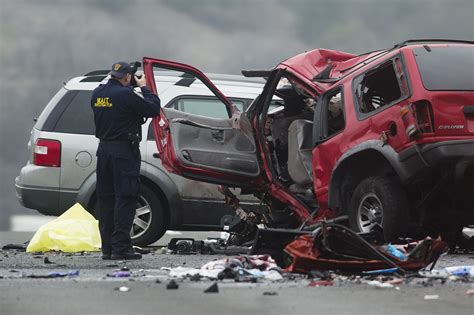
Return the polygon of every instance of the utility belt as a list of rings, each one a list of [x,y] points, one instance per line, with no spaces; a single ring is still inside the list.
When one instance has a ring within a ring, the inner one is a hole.
[[[139,146],[141,139],[141,138],[138,134],[128,133],[127,136],[128,140],[100,140],[100,143],[113,144],[129,144],[131,147],[134,153],[139,153]]]

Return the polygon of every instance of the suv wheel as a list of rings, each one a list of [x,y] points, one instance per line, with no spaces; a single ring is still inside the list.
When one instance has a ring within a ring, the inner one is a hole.
[[[140,246],[146,246],[155,242],[163,236],[166,231],[166,226],[164,222],[164,211],[163,204],[157,195],[149,187],[142,183],[141,185],[137,203],[135,216],[130,234],[133,245]],[[99,215],[97,206],[97,202],[95,202],[94,211],[94,216],[99,219]]]
[[[137,207],[133,224],[130,234],[133,244],[139,246],[146,246],[153,243],[163,236],[166,231],[164,220],[164,211],[162,202],[156,194],[149,187],[144,184],[141,184],[140,191],[137,203]]]
[[[392,240],[398,237],[406,235],[408,223],[409,204],[405,193],[400,185],[394,181],[387,178],[377,177],[370,177],[363,180],[356,188],[351,199],[349,216],[350,228],[357,232],[369,232],[377,222],[383,227],[385,236],[387,240]]]

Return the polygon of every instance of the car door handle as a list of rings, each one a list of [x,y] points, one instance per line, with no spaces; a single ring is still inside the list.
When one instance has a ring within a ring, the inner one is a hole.
[[[152,157],[153,155],[153,159],[154,158],[160,159],[160,154],[158,153],[153,153]]]
[[[214,140],[219,141],[217,142],[222,142],[224,138],[224,131],[222,130],[211,130],[211,134]]]

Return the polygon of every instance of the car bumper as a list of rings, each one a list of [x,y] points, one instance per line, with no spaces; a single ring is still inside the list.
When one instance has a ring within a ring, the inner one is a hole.
[[[16,196],[21,205],[25,206],[24,207],[36,210],[43,214],[48,215],[59,215],[63,212],[59,208],[59,190],[55,189],[51,189],[34,187],[30,187],[22,185],[20,177],[16,177],[15,182]]]
[[[409,148],[401,152],[400,153],[399,158],[408,170],[408,177],[412,177],[424,171],[441,166],[452,167],[454,168],[455,176],[455,181],[462,181],[471,176],[474,168],[474,140],[452,140],[433,143],[421,144]]]

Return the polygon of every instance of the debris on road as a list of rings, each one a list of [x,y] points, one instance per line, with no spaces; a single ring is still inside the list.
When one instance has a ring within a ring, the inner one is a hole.
[[[79,276],[80,272],[79,270],[72,270],[74,271],[64,272],[51,272],[45,275],[30,274],[30,275],[25,276],[26,278],[41,279],[57,278],[70,277],[74,277]]]
[[[79,276],[80,272],[79,270],[72,270],[74,271],[64,272],[52,272],[48,273],[48,277],[49,276],[53,278],[64,277],[68,276],[71,277]]]
[[[249,247],[241,246],[230,246],[226,239],[220,239],[215,238],[204,240],[196,240],[192,238],[172,238],[168,244],[167,249],[173,254],[178,254],[182,255],[191,254],[207,254],[205,255],[213,254],[236,255],[245,254],[249,254]]]
[[[49,257],[45,256],[44,259],[44,263],[47,264],[56,264],[50,260]]]
[[[387,283],[394,285],[397,285],[401,284],[405,282],[405,278],[394,278],[392,279],[387,281]]]
[[[43,252],[53,250],[65,252],[99,251],[101,246],[101,241],[98,226],[98,221],[78,203],[77,203],[53,221],[47,223],[40,227],[31,240],[26,249],[27,252]]]
[[[179,286],[175,280],[171,280],[167,285],[166,287],[168,290],[172,290],[180,288],[179,287]]]
[[[381,282],[376,280],[372,280],[372,281],[367,282],[368,285],[377,287],[378,288],[394,288],[394,285],[390,283],[386,282]]]
[[[23,243],[25,244],[7,244],[2,247],[2,250],[16,250],[21,252],[25,252],[28,244],[28,242]]]
[[[321,281],[312,281],[307,285],[311,287],[328,286],[332,286],[334,283],[331,281],[323,280],[319,280]]]
[[[122,292],[126,292],[130,291],[130,288],[125,286],[120,286],[122,287],[116,287],[114,290]]]
[[[213,284],[206,289],[205,288],[204,293],[218,293],[219,291],[217,282],[214,282]]]
[[[363,271],[362,273],[366,275],[382,275],[393,274],[397,272],[398,268],[390,268],[386,269],[381,269],[375,270]]]
[[[338,224],[323,222],[311,230],[266,229],[258,231],[252,246],[247,246],[245,252],[254,253],[250,255],[222,256],[210,261],[197,257],[175,257],[178,262],[160,270],[166,270],[168,278],[161,272],[154,274],[145,267],[146,275],[142,265],[117,261],[111,264],[106,262],[100,267],[112,268],[101,274],[102,278],[111,281],[145,281],[150,279],[159,283],[164,282],[169,290],[178,289],[181,281],[200,281],[209,282],[201,289],[206,293],[218,293],[221,283],[235,282],[265,285],[271,282],[284,284],[298,283],[305,286],[322,288],[331,286],[362,285],[374,288],[400,290],[407,286],[430,287],[455,282],[465,284],[474,283],[474,268],[469,261],[458,261],[450,265],[443,262],[443,268],[434,269],[438,257],[447,251],[446,244],[439,239],[427,238],[421,241],[403,240],[387,243],[378,229],[365,233],[355,233]],[[36,257],[43,258],[44,265],[39,261],[41,268],[57,268],[65,260],[91,255],[93,259],[101,256],[81,251],[76,253],[39,253]],[[200,254],[199,241],[193,240],[175,239],[172,249],[167,249],[167,253],[185,254],[183,249],[191,249],[186,254]],[[47,279],[79,276],[71,272],[56,271],[46,274],[36,274],[28,275],[20,270],[20,273],[1,274],[3,278],[28,278]],[[227,245],[220,239],[202,241],[202,244],[214,244],[212,248],[224,249]],[[26,254],[5,251],[1,254],[13,256]],[[153,259],[157,252],[153,252],[148,258]],[[473,295],[474,292],[467,290],[465,295]],[[192,259],[201,260],[197,265]],[[74,265],[68,268],[81,268]],[[30,255],[31,262],[36,260]],[[433,299],[429,296],[425,299]]]
[[[474,266],[451,266],[453,267],[448,267],[444,269],[444,271],[451,275],[462,277],[469,277],[474,278]]]
[[[258,279],[262,279],[272,281],[284,280],[280,269],[269,255],[255,255],[253,256],[239,256],[218,260],[211,261],[203,265],[200,269],[183,267],[169,268],[164,267],[160,269],[169,271],[169,276],[176,278],[188,278],[193,281],[199,281],[202,277],[214,280],[232,279],[236,282],[258,282]]]
[[[161,270],[168,270],[169,272],[169,276],[171,277],[178,278],[182,278],[194,276],[194,275],[199,274],[199,269],[193,268],[191,268],[183,267],[180,266],[175,268],[170,268],[162,267]]]
[[[254,255],[243,255],[210,261],[199,268],[179,267],[161,269],[169,271],[169,277],[198,281],[202,278],[210,280],[220,280],[231,279],[237,282],[257,283],[261,281],[276,281],[309,280],[308,286],[329,286],[349,283],[356,284],[363,284],[379,288],[393,288],[400,291],[399,285],[406,284],[428,286],[453,281],[471,282],[470,274],[473,270],[473,266],[457,266],[436,270],[434,268],[438,258],[448,250],[447,244],[440,239],[426,238],[417,242],[409,239],[393,243],[386,243],[381,228],[365,233],[356,233],[341,225],[331,222],[322,222],[312,231],[281,229],[259,229],[249,252]],[[183,249],[193,249],[187,252],[197,254],[196,247],[197,241],[193,239],[176,239],[171,243],[172,252],[183,253]],[[279,258],[274,259],[273,255]]]
[[[408,270],[419,270],[436,261],[444,253],[448,250],[447,244],[439,239],[427,238],[419,242],[414,242],[396,246],[398,256],[407,258],[403,260],[393,255],[393,245],[387,251],[387,245],[383,245],[371,234],[356,233],[344,226],[337,224],[322,223],[322,227],[309,234],[302,235],[287,245],[284,250],[292,259],[292,263],[287,267],[287,271],[307,273],[311,270],[338,270],[346,272],[357,272],[378,270],[390,268],[396,268],[398,273],[404,274]],[[373,246],[370,242],[377,244]]]
[[[120,278],[126,277],[130,277],[131,273],[128,271],[116,271],[110,274],[107,274],[107,277]]]
[[[439,295],[425,295],[424,298],[424,300],[437,300],[439,299]]]
[[[141,247],[137,246],[133,246],[133,248],[135,251],[136,252],[143,255],[149,254],[151,251],[149,249],[145,249]]]

